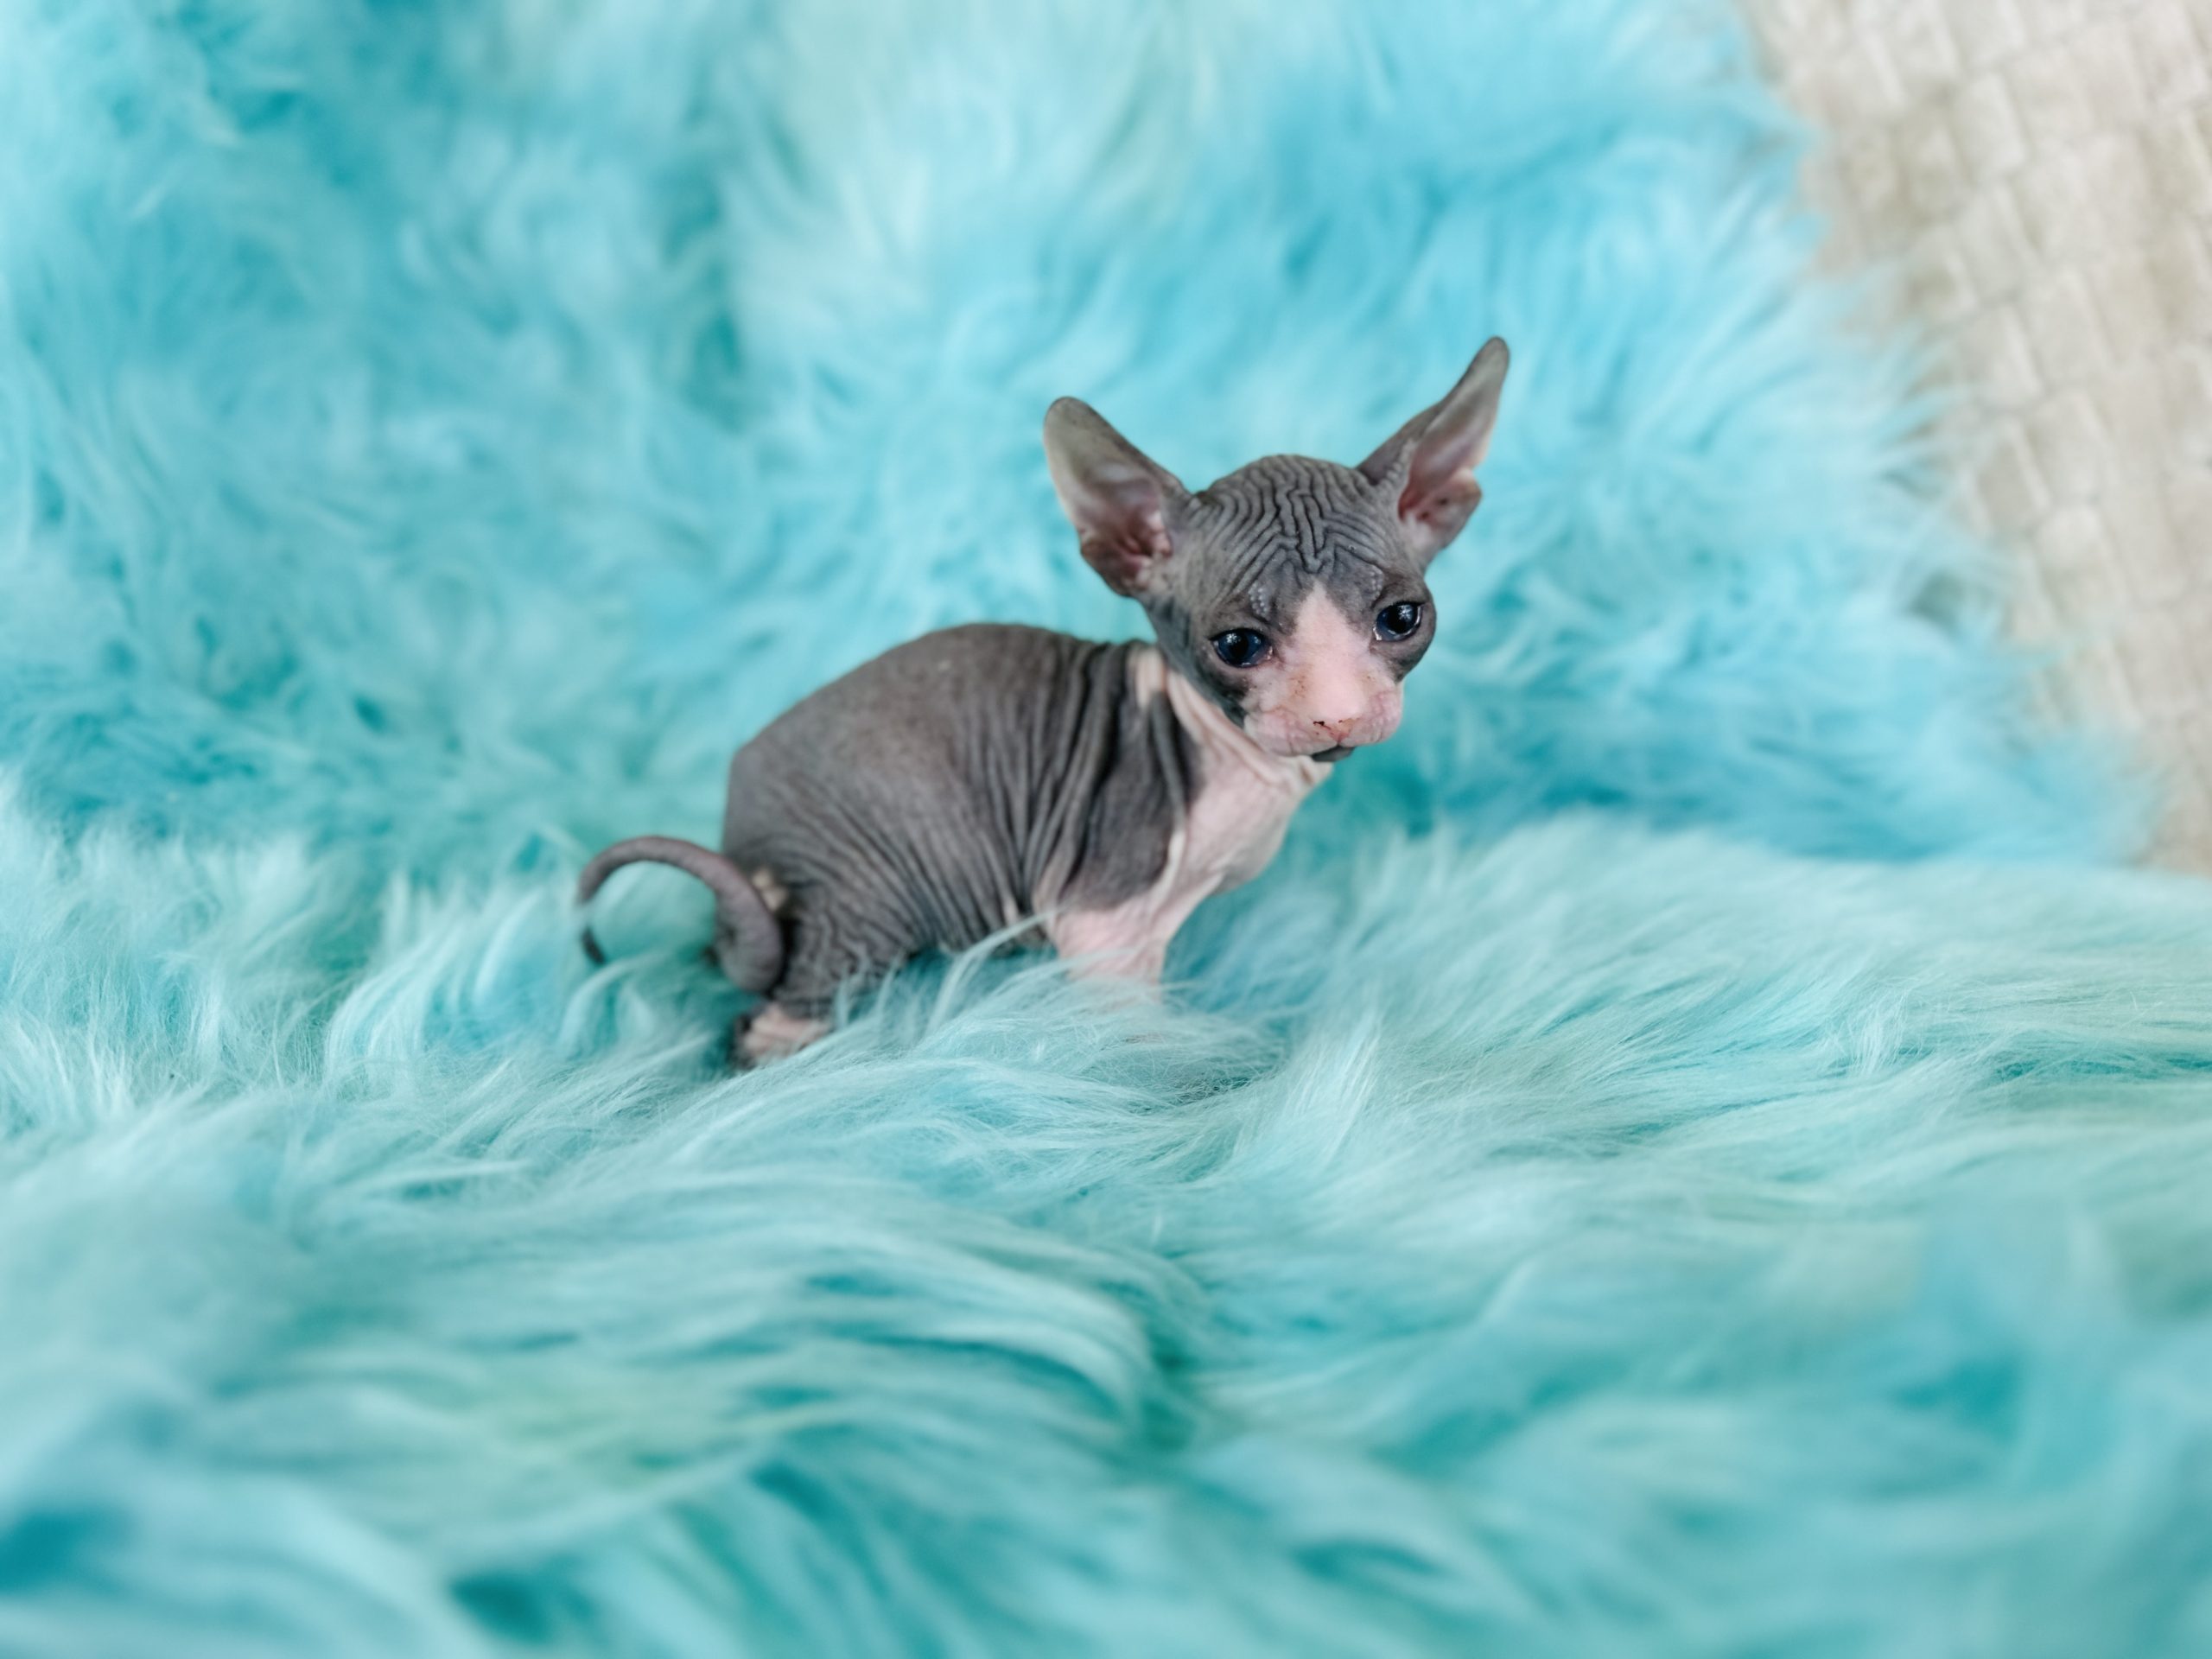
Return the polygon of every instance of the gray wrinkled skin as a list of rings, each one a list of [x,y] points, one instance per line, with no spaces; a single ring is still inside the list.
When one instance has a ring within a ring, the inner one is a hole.
[[[717,897],[715,954],[734,982],[770,999],[733,1052],[751,1058],[789,1051],[817,1035],[836,991],[931,949],[959,950],[1052,916],[1104,918],[1104,935],[1154,976],[1167,936],[1192,905],[1263,863],[1321,764],[1395,728],[1401,683],[1434,638],[1427,563],[1459,532],[1481,496],[1472,475],[1487,444],[1507,364],[1503,341],[1491,340],[1445,399],[1418,414],[1357,468],[1293,455],[1262,458],[1194,493],[1145,456],[1085,404],[1063,398],[1046,418],[1046,459],[1085,557],[1111,587],[1144,606],[1167,669],[1202,694],[1191,698],[1130,645],[1099,645],[1034,628],[982,624],[939,632],[892,650],[807,697],[764,729],[733,759],[721,852],[647,836],[605,849],[582,872],[578,896],[588,900],[613,870],[638,861],[676,864],[709,884]],[[1227,666],[1210,643],[1230,630],[1254,630],[1274,643],[1265,663]],[[1421,606],[1419,624],[1404,639],[1385,638],[1377,613],[1407,602]]]
[[[1170,665],[1202,687],[1234,720],[1243,721],[1245,683],[1217,660],[1206,642],[1231,628],[1255,627],[1274,637],[1286,633],[1310,590],[1319,586],[1347,617],[1370,618],[1387,605],[1410,600],[1422,606],[1422,624],[1407,639],[1388,645],[1385,658],[1401,680],[1417,664],[1434,638],[1433,605],[1420,560],[1408,550],[1395,519],[1395,489],[1356,469],[1309,458],[1286,455],[1262,458],[1166,508],[1166,521],[1177,551],[1158,581],[1139,596]]]
[[[933,947],[958,950],[1059,904],[1104,907],[1141,892],[1160,872],[1171,833],[1198,785],[1195,755],[1163,698],[1142,707],[1129,691],[1131,645],[1101,645],[1033,627],[982,624],[943,630],[895,648],[801,701],[744,747],[732,760],[722,847],[741,870],[770,870],[785,889],[786,963],[775,1000],[799,1016],[824,1014],[837,988]]]

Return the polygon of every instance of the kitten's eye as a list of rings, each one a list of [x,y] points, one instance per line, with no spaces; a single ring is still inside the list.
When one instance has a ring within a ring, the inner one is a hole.
[[[1247,668],[1255,665],[1266,657],[1270,647],[1265,635],[1249,629],[1234,629],[1215,636],[1211,641],[1214,651],[1222,662],[1232,667]]]
[[[1421,603],[1408,601],[1393,605],[1383,609],[1376,619],[1376,632],[1379,639],[1398,640],[1409,637],[1419,626],[1423,614]]]

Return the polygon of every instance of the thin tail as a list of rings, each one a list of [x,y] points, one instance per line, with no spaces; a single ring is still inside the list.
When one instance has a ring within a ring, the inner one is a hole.
[[[648,835],[628,839],[605,849],[588,863],[578,880],[578,904],[588,902],[613,872],[629,864],[651,861],[675,866],[702,880],[715,894],[716,910],[715,954],[725,974],[742,990],[758,994],[770,989],[781,976],[785,960],[781,925],[750,878],[729,857],[686,840]],[[588,926],[581,941],[587,955],[596,963],[604,963],[605,955]]]

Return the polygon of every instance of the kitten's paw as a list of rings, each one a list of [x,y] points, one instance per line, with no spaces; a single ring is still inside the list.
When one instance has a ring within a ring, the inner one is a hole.
[[[772,1000],[741,1017],[733,1024],[728,1058],[733,1070],[746,1070],[766,1061],[789,1056],[825,1035],[830,1028],[829,1021],[815,1017],[797,1015]]]

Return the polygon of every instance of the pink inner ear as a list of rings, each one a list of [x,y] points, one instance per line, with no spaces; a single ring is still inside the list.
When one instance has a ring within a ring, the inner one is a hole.
[[[1470,475],[1479,463],[1488,435],[1486,426],[1479,431],[1470,429],[1464,421],[1452,419],[1455,411],[1447,404],[1430,428],[1415,442],[1409,460],[1408,483],[1401,502],[1402,512],[1420,500],[1449,493],[1459,480],[1472,481]]]
[[[1147,459],[1087,405],[1074,398],[1061,398],[1047,412],[1045,432],[1046,456],[1057,494],[1077,532],[1084,557],[1116,590],[1131,595],[1149,583],[1153,569],[1172,550],[1166,514],[1184,493],[1173,476]]]
[[[1168,556],[1171,545],[1158,505],[1147,505],[1103,514],[1079,538],[1085,556],[1118,590],[1129,591],[1142,584],[1154,562]]]
[[[1432,556],[1455,538],[1471,518],[1483,495],[1473,473],[1487,448],[1491,423],[1484,407],[1460,408],[1449,399],[1438,410],[1428,429],[1415,439],[1407,462],[1407,480],[1398,501],[1398,512],[1423,556]]]
[[[1117,587],[1132,588],[1145,581],[1154,561],[1166,557],[1171,549],[1156,483],[1132,469],[1101,468],[1101,474],[1090,480],[1083,505],[1080,537],[1093,564]]]
[[[1481,487],[1471,473],[1446,476],[1432,483],[1409,482],[1397,506],[1401,519],[1449,538],[1470,518],[1482,498]]]
[[[1495,338],[1487,342],[1445,400],[1414,417],[1363,463],[1359,471],[1378,486],[1403,478],[1395,511],[1416,554],[1426,561],[1457,537],[1483,496],[1472,475],[1485,456],[1497,412],[1499,394],[1509,362],[1504,341]]]

